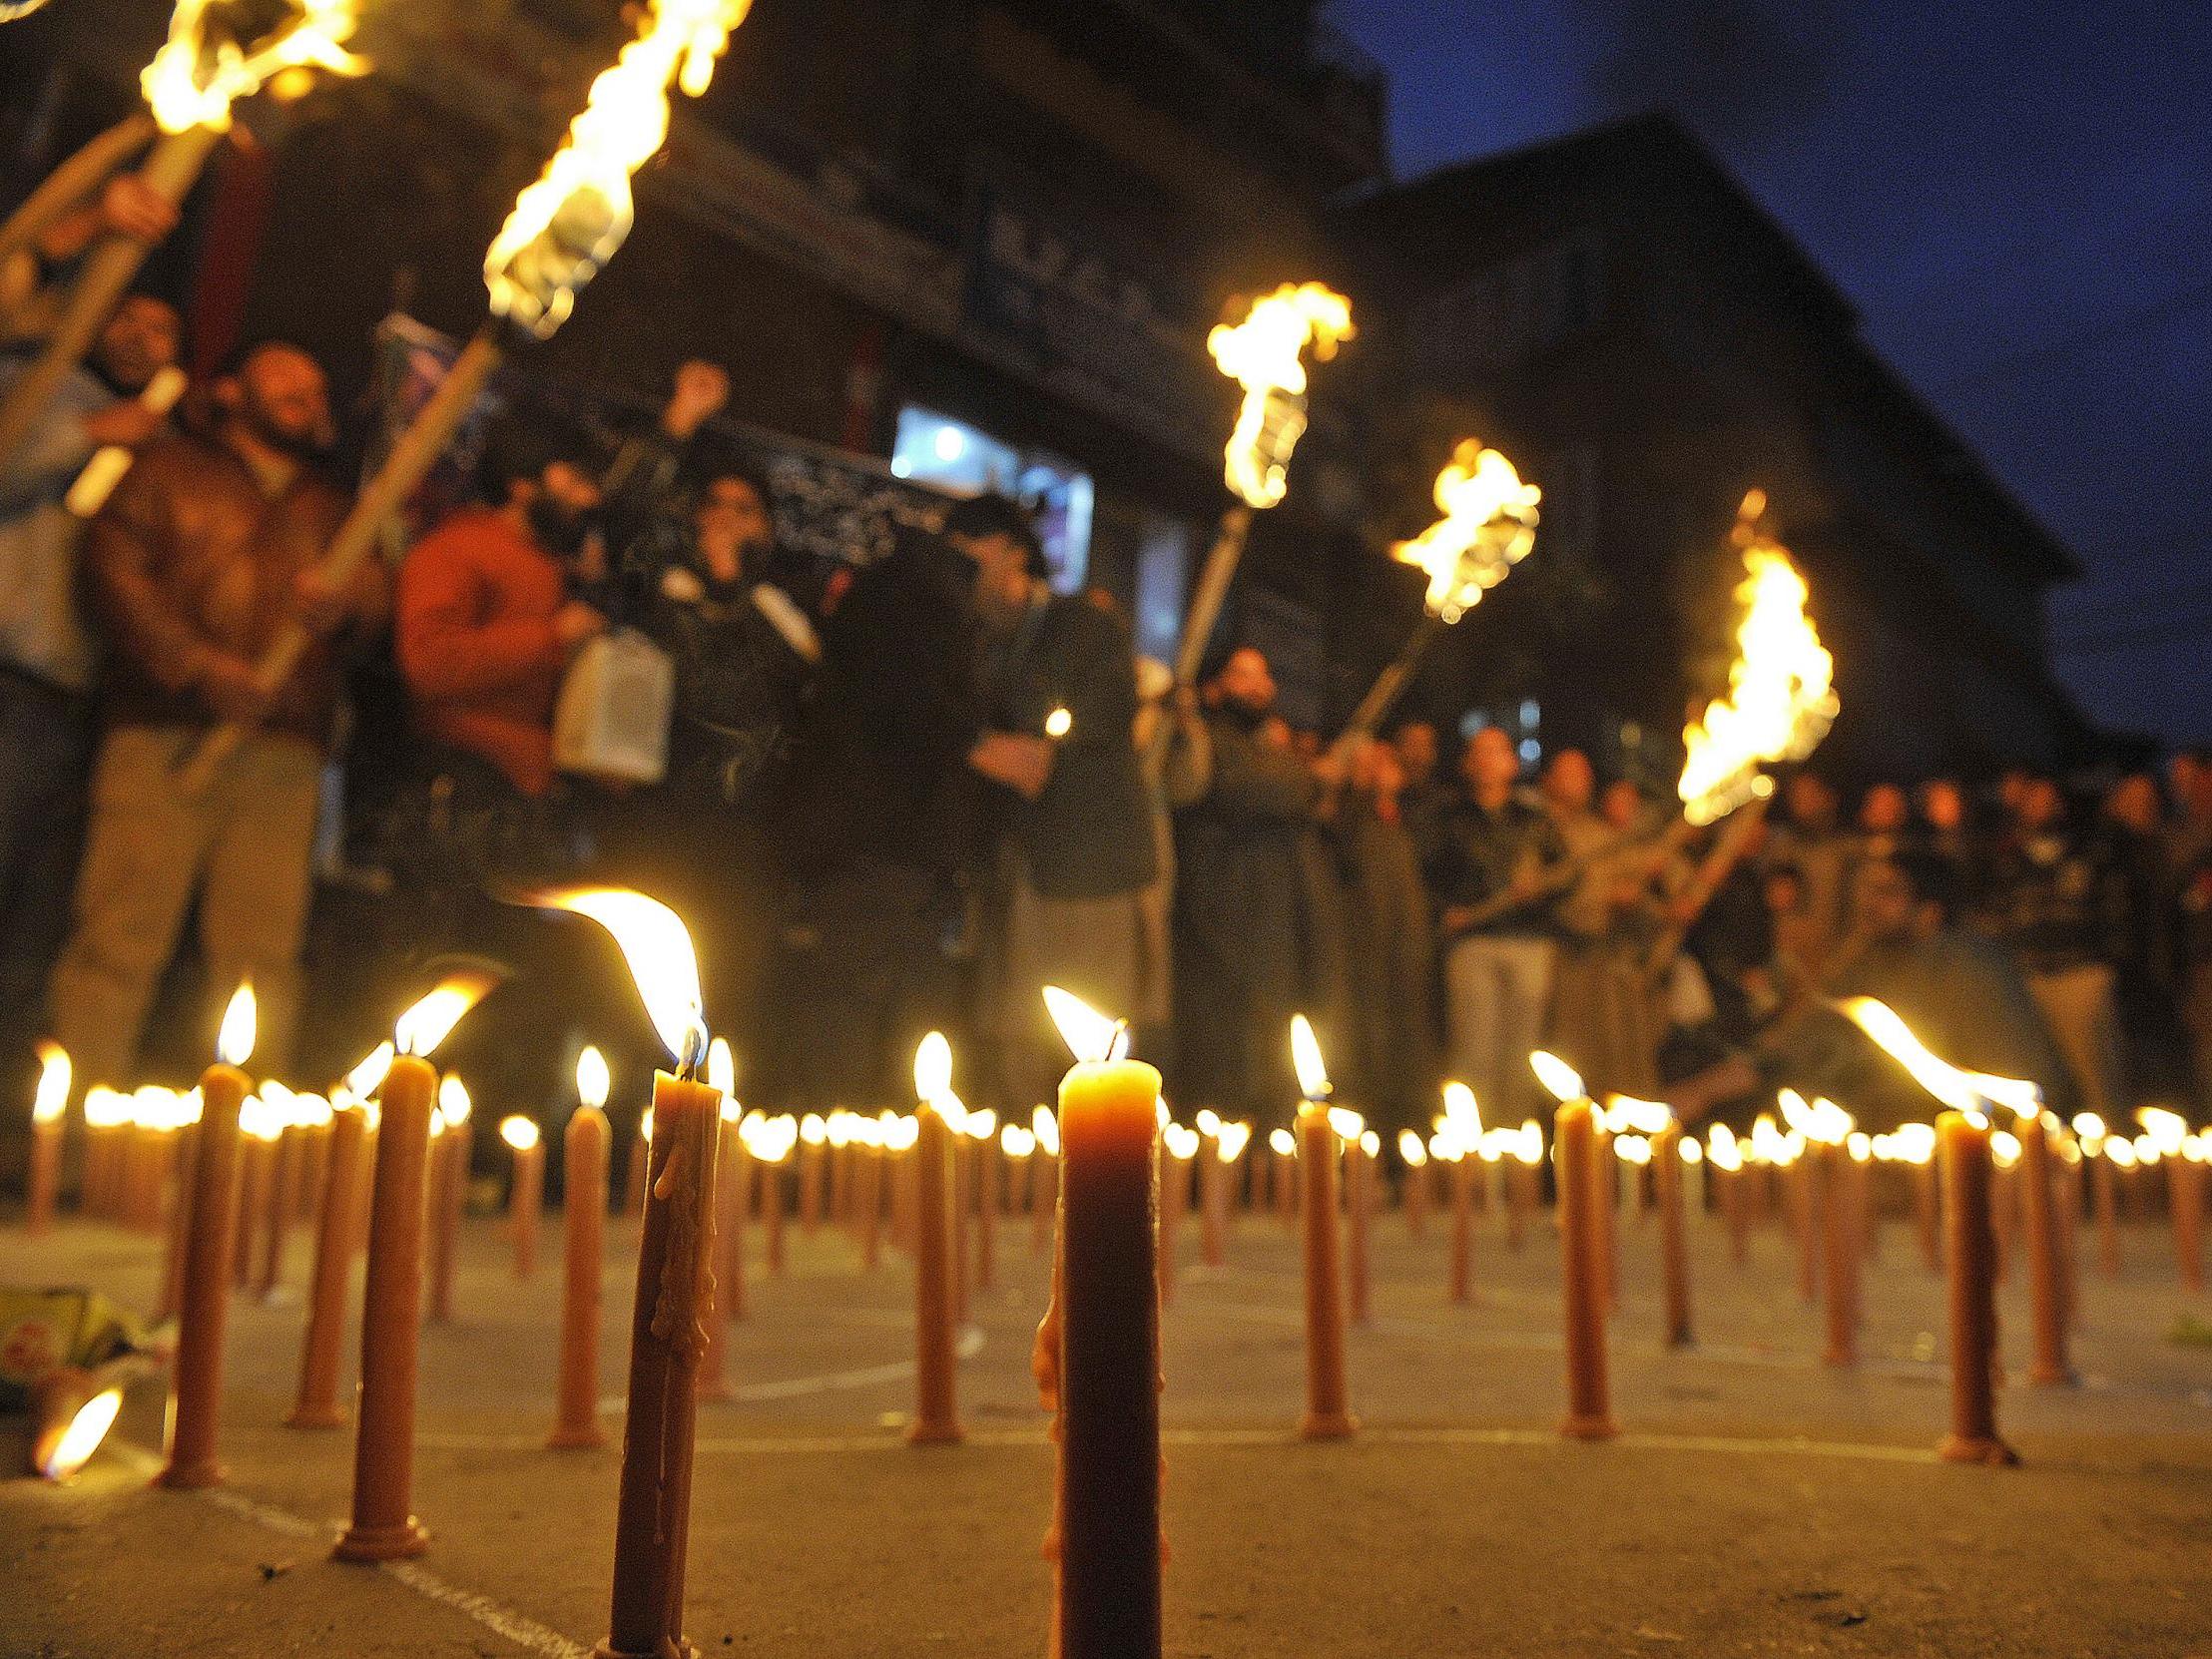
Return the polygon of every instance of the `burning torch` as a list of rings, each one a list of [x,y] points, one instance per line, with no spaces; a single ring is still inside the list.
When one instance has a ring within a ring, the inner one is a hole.
[[[1416,537],[1392,547],[1393,558],[1421,569],[1429,576],[1421,618],[1400,654],[1381,673],[1332,747],[1340,759],[1375,731],[1399,694],[1431,642],[1446,628],[1454,625],[1533,548],[1541,489],[1521,480],[1511,460],[1471,438],[1460,441],[1434,483],[1433,498],[1443,516]]]
[[[1350,300],[1320,282],[1288,283],[1255,300],[1242,323],[1215,325],[1206,343],[1219,369],[1244,387],[1239,416],[1225,449],[1225,483],[1236,499],[1223,513],[1187,615],[1176,668],[1176,683],[1188,686],[1195,678],[1245,545],[1254,512],[1276,506],[1286,497],[1288,464],[1307,425],[1305,352],[1328,361],[1343,341],[1354,336]],[[1163,722],[1156,744],[1163,747],[1172,728]]]
[[[1685,822],[1699,828],[1737,814],[1701,863],[1688,890],[1687,920],[1676,920],[1646,957],[1646,973],[1655,980],[1679,951],[1688,930],[1747,848],[1775,788],[1765,766],[1808,757],[1830,730],[1840,707],[1833,689],[1834,661],[1806,612],[1810,589],[1786,549],[1765,528],[1767,495],[1755,488],[1743,499],[1731,540],[1741,549],[1747,573],[1736,594],[1744,609],[1728,695],[1715,701],[1684,731],[1685,761],[1678,787]]]
[[[511,346],[550,338],[571,313],[578,293],[620,248],[635,221],[631,177],[663,147],[669,129],[671,84],[693,97],[704,94],[730,35],[745,19],[752,0],[654,0],[637,35],[593,82],[585,107],[539,178],[523,190],[485,255],[490,315],[468,341],[431,397],[360,492],[317,568],[328,588],[342,588],[374,548],[383,525],[419,484]],[[311,639],[296,621],[279,632],[256,667],[258,682],[271,695],[292,674]],[[181,765],[180,783],[197,791],[249,732],[229,723],[209,733]]]
[[[159,131],[140,173],[145,184],[173,206],[181,204],[231,123],[232,105],[282,71],[319,69],[340,76],[364,73],[368,63],[343,49],[353,29],[355,0],[295,0],[279,28],[251,41],[233,40],[209,19],[212,0],[178,0],[167,40],[142,75],[142,90]],[[0,401],[0,460],[15,452],[65,376],[81,360],[148,255],[148,245],[128,237],[110,236],[92,248],[43,352],[12,381]],[[99,182],[143,139],[143,129],[128,121],[64,165],[68,188],[34,192],[34,201],[44,197],[27,234],[11,223],[8,235],[28,235]]]

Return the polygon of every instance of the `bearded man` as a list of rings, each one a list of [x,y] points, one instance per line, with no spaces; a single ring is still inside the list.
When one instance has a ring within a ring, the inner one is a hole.
[[[150,443],[88,531],[82,557],[89,605],[108,652],[88,843],[77,886],[72,934],[52,981],[54,1030],[88,1082],[131,1080],[151,995],[195,896],[211,983],[223,990],[251,978],[261,1004],[257,1057],[283,1071],[296,1012],[319,780],[341,697],[345,649],[379,629],[389,600],[382,570],[371,562],[338,588],[316,570],[346,503],[314,465],[332,441],[325,377],[313,358],[276,341],[257,347],[213,387],[215,418],[208,436],[179,434]],[[204,789],[187,793],[173,771],[211,726],[235,720],[254,729]],[[288,619],[303,622],[315,641],[274,693],[261,687],[254,665]]]

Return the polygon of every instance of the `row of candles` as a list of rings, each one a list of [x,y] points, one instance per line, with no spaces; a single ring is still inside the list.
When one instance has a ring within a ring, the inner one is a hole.
[[[801,1216],[818,1217],[826,1182],[830,1213],[876,1239],[885,1207],[916,1263],[917,1406],[909,1436],[921,1444],[959,1439],[952,1362],[965,1218],[999,1214],[1007,1188],[990,1153],[1055,1169],[1060,1214],[1052,1307],[1040,1335],[1038,1369],[1063,1458],[1055,1525],[1063,1651],[1157,1651],[1068,1638],[1070,1621],[1098,1632],[1157,1623],[1157,1483],[1128,1480],[1130,1445],[1148,1439],[1157,1463],[1157,1319],[1195,1164],[1208,1257],[1215,1257],[1251,1129],[1204,1112],[1189,1129],[1168,1119],[1152,1068],[1118,1058],[1119,1030],[1075,1004],[1054,1009],[1080,1054],[1056,1115],[1041,1111],[1028,1131],[959,1105],[941,1037],[917,1056],[915,1113],[800,1120],[742,1112],[728,1094],[728,1051],[707,1048],[708,1081],[662,1075],[641,1149],[643,1230],[612,1651],[643,1652],[680,1629],[682,1530],[694,1405],[720,1389],[723,1326],[740,1312],[747,1168],[773,1172],[801,1152]],[[1763,1169],[1785,1178],[1806,1261],[1821,1257],[1831,1364],[1855,1361],[1859,1262],[1868,1234],[1867,1169],[1882,1160],[1924,1170],[1943,1151],[1954,1345],[1953,1456],[2007,1460],[1988,1398],[1997,1254],[1990,1195],[2001,1162],[2032,1173],[2021,1208],[2037,1308],[2035,1380],[2061,1382],[2073,1287],[2060,1262],[2052,1167],[2203,1168],[2206,1140],[2170,1114],[2147,1113],[2140,1147],[2085,1121],[2079,1147],[2032,1094],[2012,1093],[2018,1133],[1995,1130],[1982,1110],[1998,1080],[1952,1072],[1921,1050],[1916,1075],[1964,1101],[1932,1126],[1864,1137],[1834,1104],[1789,1096],[1741,1142],[1718,1127],[1700,1143],[1660,1105],[1615,1097],[1599,1107],[1565,1063],[1534,1055],[1538,1076],[1562,1099],[1554,1120],[1571,1436],[1614,1432],[1605,1373],[1605,1323],[1616,1302],[1613,1171],[1647,1172],[1661,1231],[1668,1341],[1690,1341],[1682,1178],[1695,1170],[1739,1239]],[[447,1180],[457,1180],[466,1092],[422,1059],[482,987],[442,987],[404,1019],[396,1054],[382,1048],[319,1108],[219,1063],[202,1081],[196,1126],[186,1096],[151,1109],[146,1134],[196,1133],[175,1278],[182,1323],[166,1484],[212,1482],[223,1308],[240,1242],[241,1143],[298,1144],[298,1181],[250,1184],[280,1229],[316,1167],[323,1193],[296,1426],[338,1425],[336,1353],[350,1255],[368,1245],[353,1519],[336,1553],[366,1560],[419,1551],[426,1538],[410,1511],[413,1370],[426,1232],[435,1260]],[[1298,1021],[1293,1040],[1305,1097],[1294,1130],[1271,1133],[1270,1198],[1303,1217],[1308,1319],[1307,1437],[1352,1435],[1343,1326],[1365,1316],[1368,1236],[1382,1142],[1357,1114],[1333,1103],[1312,1029]],[[557,1445],[598,1445],[596,1350],[609,1143],[605,1065],[588,1052],[565,1136],[568,1191]],[[1399,1137],[1409,1226],[1422,1224],[1434,1166],[1451,1172],[1452,1295],[1464,1298],[1474,1170],[1502,1164],[1512,1225],[1534,1204],[1541,1131],[1483,1129],[1472,1098],[1453,1088],[1432,1135]],[[528,1118],[501,1125],[516,1160],[513,1205],[518,1271],[527,1271],[543,1177],[544,1142]],[[225,1053],[245,1059],[252,1004],[244,992],[226,1022]],[[786,1206],[773,1174],[759,1184],[763,1223],[778,1229]],[[1129,1579],[1132,1536],[1153,1558],[1150,1589]],[[695,1061],[704,1044],[695,1024],[673,1033]],[[1070,1109],[1070,1092],[1098,1108],[1094,1124]],[[2194,1183],[2175,1225],[2202,1211]],[[1097,1245],[1074,1218],[1096,1212]],[[728,1157],[719,1191],[706,1172]]]

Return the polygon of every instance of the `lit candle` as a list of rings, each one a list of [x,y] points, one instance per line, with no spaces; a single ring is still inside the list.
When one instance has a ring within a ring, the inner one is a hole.
[[[241,1068],[252,1053],[255,1031],[255,999],[250,985],[241,985],[228,1006],[217,1043],[218,1062],[204,1073],[200,1084],[201,1114],[195,1149],[192,1200],[179,1301],[179,1329],[170,1404],[168,1457],[156,1483],[181,1489],[214,1485],[223,1478],[216,1452],[221,1396],[224,1334],[230,1287],[240,1141],[239,1115],[251,1083]]]
[[[428,1149],[437,1077],[427,1057],[492,982],[481,973],[449,978],[402,1015],[395,1028],[394,1054],[381,1081],[360,1344],[360,1372],[351,1522],[332,1552],[340,1560],[377,1561],[420,1555],[428,1536],[411,1511],[411,1486]]]
[[[951,1443],[964,1437],[956,1411],[954,1365],[953,1255],[956,1244],[953,1219],[955,1136],[948,1114],[959,1110],[950,1090],[951,1054],[943,1035],[931,1031],[918,1047],[913,1068],[917,1096],[915,1161],[916,1175],[914,1243],[916,1312],[916,1410],[906,1438],[913,1444]]]
[[[2158,1106],[2138,1109],[2136,1116],[2164,1174],[2170,1225],[2181,1283],[2191,1294],[2202,1291],[2204,1284],[2203,1247],[2203,1148],[2189,1132],[2186,1121],[2178,1114]]]
[[[270,1181],[261,1248],[253,1289],[257,1300],[272,1302],[279,1293],[288,1234],[297,1204],[297,1191],[302,1178],[306,1123],[299,1097],[286,1091],[268,1102],[274,1115]]]
[[[516,1280],[527,1281],[534,1272],[537,1239],[542,1203],[544,1170],[544,1146],[538,1124],[523,1115],[509,1115],[498,1125],[501,1138],[513,1154],[508,1221],[513,1248],[513,1269]]]
[[[1895,1155],[1910,1167],[1916,1240],[1925,1270],[1933,1275],[1941,1272],[1941,1260],[1935,1163],[1936,1136],[1933,1124],[1914,1123],[1903,1126],[1891,1136]]]
[[[1509,1250],[1517,1253],[1523,1247],[1529,1214],[1535,1207],[1539,1167],[1543,1156],[1543,1134],[1535,1119],[1530,1118],[1523,1121],[1512,1148],[1513,1162],[1506,1170],[1506,1241]]]
[[[598,1357],[611,1131],[604,1109],[612,1081],[603,1055],[588,1044],[578,1058],[576,1080],[579,1103],[563,1133],[563,1282],[555,1422],[546,1444],[553,1449],[596,1448],[606,1440],[598,1418]]]
[[[470,1169],[472,1101],[465,1085],[457,1075],[447,1074],[440,1079],[436,1108],[444,1130],[436,1138],[431,1166],[429,1202],[428,1317],[434,1323],[448,1323],[452,1317],[453,1291],[457,1269],[458,1235]]]
[[[1825,1313],[1824,1365],[1847,1370],[1857,1365],[1859,1255],[1863,1234],[1852,1200],[1852,1173],[1846,1145],[1854,1126],[1850,1114],[1825,1099],[1808,1103],[1796,1090],[1783,1089],[1777,1099],[1786,1125],[1806,1142],[1807,1154],[1799,1161],[1808,1207],[1808,1234],[1818,1242]]]
[[[2067,1317],[2061,1227],[2057,1212],[2049,1133],[2057,1121],[2043,1113],[2038,1099],[2032,1112],[2017,1115],[2016,1132],[2021,1148],[2017,1178],[2021,1184],[2025,1256],[2030,1292],[2033,1359],[2027,1376],[2037,1385],[2069,1385],[2077,1381],[2067,1353]]]
[[[797,1145],[798,1124],[791,1115],[785,1114],[773,1119],[764,1119],[749,1149],[759,1174],[760,1211],[764,1232],[764,1261],[771,1277],[783,1277],[787,1264],[783,1167]]]
[[[1008,1121],[999,1130],[999,1153],[1008,1174],[1008,1200],[1011,1205],[1015,1191],[1023,1192],[1025,1204],[1034,1204],[1036,1140],[1033,1131]],[[864,1265],[872,1267],[873,1216],[868,1215],[870,1250]],[[872,1156],[862,1171],[872,1169],[879,1160]],[[880,1130],[871,1152],[880,1153]],[[867,1188],[868,1202],[874,1202],[874,1187]]]
[[[1331,1088],[1312,1025],[1300,1014],[1292,1019],[1292,1050],[1302,1097],[1297,1119],[1298,1161],[1301,1173],[1307,1354],[1307,1401],[1299,1432],[1309,1439],[1344,1438],[1356,1432],[1357,1423],[1350,1413],[1344,1343],[1345,1308],[1341,1271],[1337,1185],[1339,1132],[1327,1103]]]
[[[652,1024],[679,1070],[656,1073],[633,1315],[608,1637],[595,1650],[611,1659],[689,1652],[682,1630],[697,1411],[698,1371],[715,1314],[713,1283],[715,1198],[722,1097],[692,1072],[708,1053],[697,959],[685,924],[666,906],[638,892],[600,888],[548,893],[540,902],[589,916],[607,929],[620,947]]]
[[[995,1277],[995,1242],[997,1201],[996,1118],[994,1111],[984,1109],[969,1113],[963,1127],[970,1143],[969,1154],[976,1192],[975,1206],[976,1222],[975,1286],[989,1289]]]
[[[1940,1113],[1936,1127],[1942,1164],[1951,1373],[1951,1429],[1938,1451],[1945,1460],[2000,1464],[2016,1463],[2017,1455],[1999,1436],[1994,1417],[1993,1371],[1996,1361],[1994,1241],[1990,1217],[1990,1190],[1993,1173],[1987,1122],[1979,1115],[1953,1109]]]
[[[1160,1372],[1155,1166],[1160,1076],[1152,1066],[1125,1058],[1126,1030],[1054,987],[1045,995],[1077,1061],[1059,1087],[1062,1157],[1054,1386],[1060,1459],[1058,1589],[1054,1650],[1064,1659],[1155,1659],[1162,1652]]]
[[[1033,1109],[1032,1131],[1037,1141],[1037,1154],[1033,1167],[1032,1229],[1031,1244],[1033,1253],[1041,1253],[1052,1236],[1051,1230],[1057,1213],[1059,1172],[1058,1161],[1060,1147],[1056,1117],[1050,1108],[1040,1104]]]
[[[1728,1238],[1731,1258],[1735,1266],[1742,1267],[1749,1261],[1749,1215],[1744,1187],[1745,1169],[1742,1148],[1734,1132],[1725,1125],[1715,1124],[1709,1130],[1706,1145],[1706,1166],[1713,1172],[1714,1192]]]
[[[1618,1431],[1610,1409],[1602,1251],[1597,1212],[1605,1202],[1600,1186],[1597,1110],[1573,1069],[1547,1052],[1535,1051],[1530,1062],[1540,1082],[1560,1101],[1555,1114],[1553,1145],[1562,1256],[1562,1295],[1569,1409],[1559,1428],[1566,1437],[1592,1439],[1613,1437]]]
[[[1399,1131],[1397,1146],[1404,1172],[1403,1203],[1408,1235],[1417,1239],[1423,1236],[1427,1206],[1428,1155],[1418,1131],[1409,1128]]]
[[[803,1235],[812,1237],[820,1223],[822,1215],[825,1153],[827,1141],[827,1127],[823,1116],[809,1111],[799,1122],[798,1181],[799,1225]]]
[[[166,1226],[162,1275],[154,1311],[155,1322],[166,1322],[181,1309],[186,1262],[188,1254],[201,1108],[200,1092],[196,1089],[179,1101],[179,1127],[175,1157],[176,1181]]]
[[[1651,1140],[1653,1183],[1660,1230],[1663,1305],[1666,1347],[1678,1349],[1694,1346],[1694,1340],[1686,1234],[1687,1225],[1684,1170],[1690,1163],[1702,1161],[1702,1150],[1695,1138],[1686,1138],[1670,1111],[1664,1126],[1657,1129]]]
[[[2094,1113],[2081,1113],[2074,1118],[2073,1125],[2087,1167],[2092,1215],[2097,1238],[2099,1265],[2104,1277],[2116,1279],[2122,1267],[2117,1222],[2117,1175],[2115,1162],[2107,1153],[2107,1125]]]
[[[1201,1258],[1205,1266],[1215,1270],[1225,1265],[1228,1220],[1227,1191],[1228,1167],[1218,1155],[1219,1138],[1223,1125],[1217,1113],[1212,1108],[1202,1108],[1193,1119],[1202,1143],[1197,1170],[1201,1233]]]
[[[1370,1240],[1376,1161],[1380,1148],[1379,1136],[1363,1127],[1345,1134],[1345,1166],[1348,1194],[1349,1223],[1346,1244],[1347,1255],[1348,1315],[1351,1323],[1364,1328],[1370,1324]]]
[[[39,1236],[49,1231],[53,1223],[58,1193],[64,1115],[69,1097],[72,1072],[68,1055],[58,1044],[42,1039],[37,1046],[41,1067],[32,1110],[32,1141],[28,1176],[25,1228],[31,1236]]]
[[[1171,1122],[1162,1128],[1161,1135],[1165,1157],[1161,1166],[1161,1195],[1157,1263],[1158,1292],[1163,1305],[1172,1301],[1177,1271],[1176,1237],[1181,1218],[1187,1209],[1192,1165],[1201,1152],[1203,1140],[1195,1129]]]
[[[100,1446],[121,1408],[123,1390],[97,1374],[77,1367],[63,1366],[48,1371],[30,1385],[30,1409],[33,1431],[30,1455],[31,1470],[51,1482],[66,1482],[74,1477]]]
[[[1470,1158],[1466,1148],[1456,1137],[1441,1130],[1430,1139],[1429,1154],[1431,1162],[1440,1162],[1445,1165],[1450,1224],[1447,1277],[1447,1300],[1462,1306],[1472,1301],[1472,1243],[1473,1225],[1472,1198],[1473,1176],[1478,1164]]]
[[[275,1107],[261,1096],[250,1094],[241,1105],[241,1189],[234,1221],[233,1282],[236,1290],[251,1290],[253,1247],[258,1227],[268,1210],[277,1142],[282,1132],[282,1122]]]
[[[338,1402],[339,1371],[349,1270],[359,1223],[355,1215],[365,1148],[365,1110],[349,1103],[333,1112],[324,1167],[324,1193],[319,1214],[297,1397],[286,1424],[301,1428],[342,1427],[346,1417]]]
[[[1296,1232],[1298,1225],[1298,1198],[1296,1190],[1296,1138],[1290,1129],[1280,1127],[1270,1131],[1269,1144],[1271,1152],[1270,1185],[1277,1215],[1287,1231]]]

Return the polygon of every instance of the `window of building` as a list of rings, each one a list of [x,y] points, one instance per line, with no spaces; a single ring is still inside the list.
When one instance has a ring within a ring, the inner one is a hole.
[[[917,405],[905,405],[898,417],[891,461],[892,473],[966,497],[992,491],[1014,497],[1033,513],[1044,551],[1050,584],[1059,593],[1080,591],[1087,577],[1094,497],[1091,476],[1048,452],[1020,449],[964,422]]]

